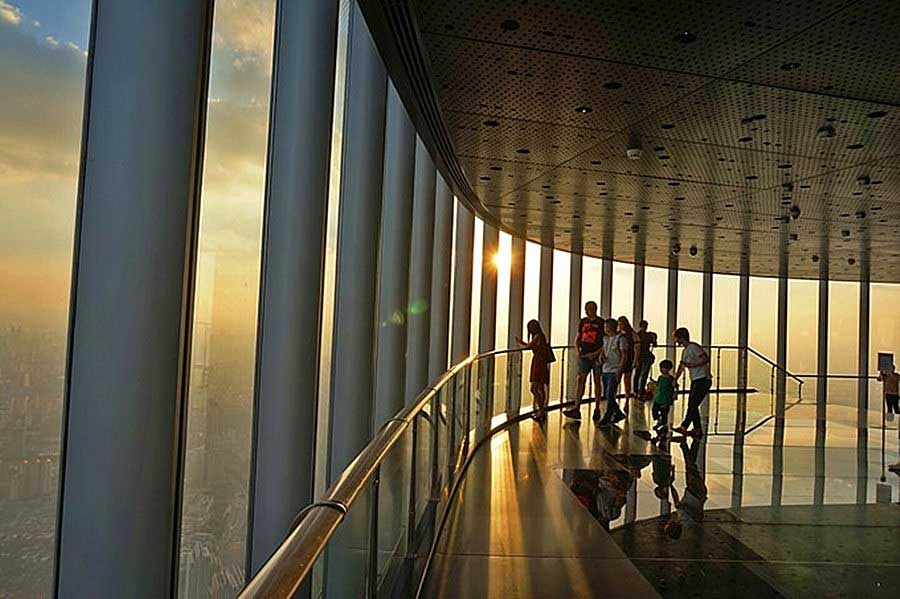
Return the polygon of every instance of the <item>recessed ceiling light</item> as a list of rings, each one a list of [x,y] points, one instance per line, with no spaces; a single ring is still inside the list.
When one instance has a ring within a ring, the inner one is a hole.
[[[864,147],[864,144],[858,143],[856,144],[851,144],[847,146],[847,149],[851,150],[855,150],[860,149]]]
[[[512,19],[508,19],[501,22],[500,26],[502,30],[507,31],[513,31],[518,30],[520,26],[517,20]]]
[[[798,69],[800,66],[800,64],[795,62],[790,62],[792,63],[786,63],[781,65],[781,69],[785,71],[789,71]]]
[[[484,125],[488,127],[495,127],[499,126],[499,122],[495,120],[487,120],[483,122],[483,126]]]
[[[887,115],[887,111],[876,111],[868,113],[867,117],[870,118],[881,118]]]
[[[697,36],[693,33],[688,31],[683,31],[676,36],[675,39],[678,43],[687,44],[693,43],[697,40]]]
[[[582,114],[586,114],[592,112],[592,108],[589,106],[579,106],[575,108],[575,111]]]
[[[524,148],[516,150],[516,152],[519,154],[530,154],[530,150],[525,148]]]

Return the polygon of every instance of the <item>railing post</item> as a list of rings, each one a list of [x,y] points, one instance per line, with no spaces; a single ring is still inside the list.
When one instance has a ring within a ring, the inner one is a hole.
[[[410,481],[408,503],[407,540],[406,555],[407,559],[414,559],[416,554],[417,549],[415,540],[416,534],[416,505],[417,497],[416,490],[418,433],[419,415],[413,416],[412,429],[412,434],[410,472]]]
[[[380,466],[378,466],[375,471],[372,483],[372,499],[370,504],[369,525],[368,553],[367,574],[367,588],[366,595],[367,599],[376,599],[378,587],[378,519],[379,501],[380,473]]]
[[[433,433],[432,442],[432,452],[431,499],[434,500],[437,491],[440,487],[441,475],[439,464],[440,440],[441,397],[441,393],[446,388],[446,386],[435,392],[432,409],[432,429]],[[447,384],[454,384],[454,380],[450,379]]]

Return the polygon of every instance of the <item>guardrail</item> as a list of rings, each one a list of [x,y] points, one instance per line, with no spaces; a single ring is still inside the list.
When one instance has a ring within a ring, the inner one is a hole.
[[[241,599],[291,597],[315,579],[329,597],[364,596],[371,598],[388,595],[398,580],[413,580],[425,570],[416,558],[424,542],[432,541],[432,553],[453,493],[462,477],[470,453],[494,431],[531,414],[530,410],[520,408],[528,390],[526,365],[531,356],[519,350],[501,350],[467,358],[444,373],[418,396],[414,402],[383,425],[363,450],[325,492],[322,498],[300,511],[292,531],[240,594]],[[560,359],[552,365],[552,389],[558,382],[559,395],[552,408],[563,408],[574,380],[575,362],[572,346],[555,346]],[[738,372],[747,367],[748,355],[754,355],[769,367],[779,367],[750,348],[734,346],[713,346],[719,368],[723,351],[734,351],[738,367],[735,382],[748,380]],[[716,396],[716,428],[719,415],[719,392]],[[772,418],[771,409],[759,417]],[[747,425],[744,412],[741,429]]]

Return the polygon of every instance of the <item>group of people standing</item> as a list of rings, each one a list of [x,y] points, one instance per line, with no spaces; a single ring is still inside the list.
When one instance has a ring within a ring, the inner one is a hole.
[[[656,432],[662,437],[668,430],[668,410],[674,401],[678,380],[686,369],[692,381],[684,423],[674,429],[678,433],[698,437],[703,435],[699,406],[708,394],[712,383],[707,352],[696,342],[691,341],[687,328],[677,328],[672,335],[676,344],[685,348],[673,375],[674,364],[668,360],[660,362],[660,373],[652,387],[648,383],[655,358],[652,350],[658,346],[658,336],[650,331],[647,321],[641,320],[636,331],[625,316],[606,319],[599,316],[596,302],[590,301],[585,304],[586,316],[580,319],[574,343],[578,358],[578,375],[573,406],[562,413],[570,419],[581,421],[581,405],[589,375],[593,375],[597,398],[606,400],[606,408],[602,414],[598,403],[593,410],[593,421],[599,426],[612,426],[626,418],[630,399],[654,400],[653,415],[657,420]],[[530,375],[531,391],[535,401],[534,418],[539,421],[546,419],[547,403],[547,387],[550,381],[550,364],[556,359],[539,322],[532,319],[527,325],[528,341],[518,340],[524,347],[532,350],[533,357]],[[624,388],[623,408],[618,402],[620,385]]]

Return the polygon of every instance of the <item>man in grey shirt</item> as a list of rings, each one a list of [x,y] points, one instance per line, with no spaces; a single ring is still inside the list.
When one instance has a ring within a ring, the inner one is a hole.
[[[617,333],[618,322],[614,319],[610,319],[606,321],[603,351],[601,351],[603,388],[603,395],[607,402],[606,412],[601,419],[599,409],[595,408],[593,419],[598,426],[607,426],[623,420],[626,416],[619,406],[616,398],[618,385],[622,375],[623,356],[631,342],[622,335]]]

